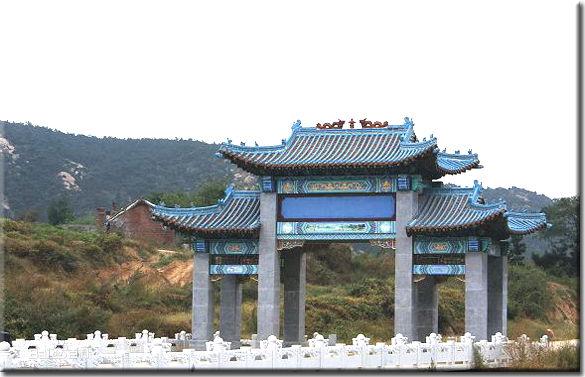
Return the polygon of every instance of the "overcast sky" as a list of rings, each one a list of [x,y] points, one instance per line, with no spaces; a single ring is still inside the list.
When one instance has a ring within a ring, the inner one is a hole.
[[[477,152],[485,168],[444,180],[468,186],[477,178],[487,187],[522,187],[554,197],[576,194],[576,7],[573,1],[231,1],[4,1],[0,2],[0,120],[29,122],[71,133],[119,137],[192,138],[210,142],[232,141],[272,145],[289,136],[291,123],[300,118],[304,126],[353,117],[400,123],[406,115],[413,119],[419,139],[434,133],[441,149]]]

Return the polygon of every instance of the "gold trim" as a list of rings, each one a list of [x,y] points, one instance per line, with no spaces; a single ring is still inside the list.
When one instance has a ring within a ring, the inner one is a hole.
[[[279,251],[288,250],[296,248],[303,247],[303,246],[305,242],[304,240],[279,240],[278,239],[276,248],[278,252]]]
[[[414,275],[418,277],[414,277],[413,279],[413,282],[416,283],[420,282],[426,279],[426,275]]]

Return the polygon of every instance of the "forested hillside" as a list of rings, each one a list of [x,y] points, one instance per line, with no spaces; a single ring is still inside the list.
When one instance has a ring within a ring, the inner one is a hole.
[[[218,146],[193,140],[133,139],[100,138],[69,134],[41,127],[5,122],[1,122],[3,132],[0,147],[5,164],[5,208],[11,216],[18,217],[28,210],[36,210],[41,219],[46,219],[46,210],[51,201],[62,196],[68,197],[76,214],[83,215],[99,206],[109,206],[113,201],[121,205],[152,192],[177,191],[192,191],[208,180],[227,177],[233,168],[226,162],[213,156]]]
[[[48,207],[51,201],[64,196],[68,198],[77,216],[82,216],[100,206],[110,206],[114,201],[121,207],[137,198],[157,192],[195,191],[204,182],[211,180],[230,180],[236,172],[235,167],[227,162],[214,156],[218,146],[194,140],[132,139],[101,138],[70,134],[28,124],[0,122],[4,133],[0,140],[0,151],[5,162],[5,209],[10,217],[17,218],[27,211],[36,211],[41,220],[45,220]],[[514,187],[509,189],[504,188],[486,189],[483,194],[489,202],[503,198],[510,208],[538,211],[552,203],[551,198],[523,189]]]

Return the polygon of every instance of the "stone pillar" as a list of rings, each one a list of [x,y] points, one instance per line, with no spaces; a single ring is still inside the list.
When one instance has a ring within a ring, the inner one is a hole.
[[[241,332],[241,315],[242,293],[242,287],[237,275],[224,275],[221,281],[220,304],[220,335],[224,341],[232,342],[231,347],[232,349],[236,349],[240,348]]]
[[[507,335],[507,256],[496,257],[488,257],[488,337],[500,331],[503,335]]]
[[[415,283],[416,299],[416,329],[417,339],[412,339],[414,340],[425,341],[425,337],[433,332],[438,334],[438,285],[434,276],[426,276],[425,279],[419,282]]]
[[[488,340],[488,255],[484,252],[468,252],[465,256],[465,330],[475,336],[477,341],[482,340]]]
[[[271,334],[279,338],[280,292],[280,256],[276,249],[276,225],[277,197],[276,193],[260,193],[260,221],[261,225],[259,239],[258,291],[257,329],[258,333],[258,340],[266,340]]]
[[[194,256],[193,277],[192,319],[192,333],[193,345],[196,349],[205,350],[205,342],[211,340],[213,335],[213,292],[209,274],[209,253],[195,252]]]
[[[284,341],[286,346],[293,344],[300,344],[303,342],[305,333],[305,303],[306,281],[306,255],[304,251],[298,247],[292,250],[283,251],[284,255],[283,283],[284,287]]]
[[[411,191],[400,191],[396,193],[396,242],[395,265],[395,300],[394,323],[394,334],[399,333],[411,340],[416,337],[415,324],[416,319],[415,314],[415,303],[413,277],[412,270],[413,262],[413,238],[406,235],[406,226],[418,212],[418,193]]]

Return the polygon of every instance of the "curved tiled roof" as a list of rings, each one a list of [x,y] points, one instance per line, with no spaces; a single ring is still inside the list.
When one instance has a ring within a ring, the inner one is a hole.
[[[436,138],[432,137],[428,140],[417,141],[413,128],[414,124],[406,117],[403,125],[392,125],[382,128],[338,129],[328,129],[302,128],[298,120],[293,127],[292,135],[282,145],[262,147],[239,146],[223,143],[218,152],[218,156],[223,156],[245,170],[258,175],[267,175],[285,172],[314,172],[321,169],[344,169],[357,170],[387,168],[395,168],[411,164],[419,160],[430,158],[434,161],[432,175],[439,177],[448,174],[456,174],[480,165],[476,154],[463,155],[442,153],[438,151]]]
[[[535,232],[536,231],[546,229],[547,225],[546,219],[546,215],[543,213],[510,212],[509,212],[506,213],[508,228],[510,233],[513,234],[523,235]]]
[[[425,198],[415,218],[407,224],[407,234],[414,234],[454,233],[477,228],[484,225],[492,227],[492,231],[502,236],[507,236],[511,234],[528,234],[547,227],[546,216],[542,213],[530,213],[508,212],[505,202],[500,202],[489,204],[482,203],[481,195],[482,187],[476,180],[473,188],[433,188],[425,191]]]
[[[443,152],[439,152],[437,155],[437,170],[444,172],[446,174],[457,174],[469,170],[473,168],[480,168],[478,156],[477,154],[472,154],[470,153],[466,155],[458,154],[450,154]]]
[[[222,199],[215,205],[204,207],[174,208],[151,204],[151,212],[156,219],[173,228],[180,231],[208,236],[245,235],[257,235],[260,227],[259,216],[259,191],[235,191],[230,187],[226,192],[226,197]]]

